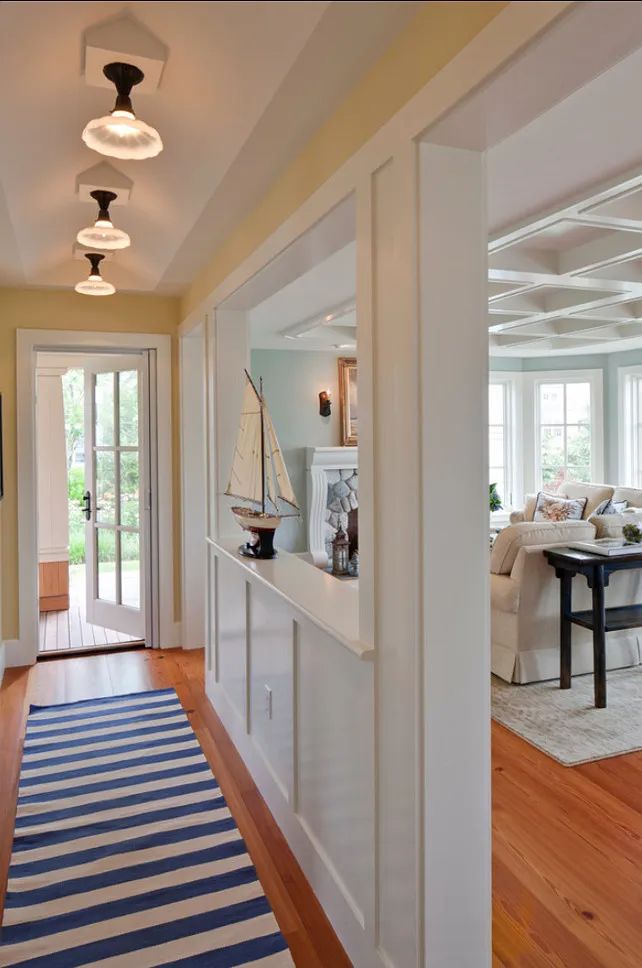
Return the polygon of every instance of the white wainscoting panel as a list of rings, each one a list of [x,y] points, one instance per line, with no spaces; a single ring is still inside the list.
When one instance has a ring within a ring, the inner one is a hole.
[[[338,886],[360,924],[364,927],[373,905],[374,861],[373,839],[374,769],[372,666],[358,661],[341,645],[308,621],[301,621],[298,634],[297,691],[298,726],[297,740],[298,814],[308,834],[322,854]]]
[[[247,702],[247,646],[246,623],[246,582],[243,570],[235,566],[231,560],[220,557],[217,563],[217,636],[218,679],[232,707],[242,722],[246,724],[248,711]]]
[[[299,566],[310,571],[311,580],[322,580],[317,568],[297,559],[286,563],[285,555],[274,564],[246,561],[210,540],[208,544],[210,559],[208,646],[212,668],[206,671],[206,691],[354,963],[359,968],[381,965],[376,949],[374,922],[374,668],[371,654],[354,652],[343,636],[337,639],[320,627],[277,587],[266,584],[266,570]],[[272,716],[268,717],[265,686],[271,690]]]
[[[248,587],[250,599],[250,732],[284,797],[288,800],[292,799],[293,785],[293,623],[292,609],[265,586],[252,585]],[[268,707],[267,688],[271,691],[271,719]]]

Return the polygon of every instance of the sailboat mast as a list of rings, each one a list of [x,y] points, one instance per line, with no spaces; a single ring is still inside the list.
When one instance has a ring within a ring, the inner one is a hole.
[[[265,462],[265,440],[264,417],[263,381],[260,376],[260,414],[261,436],[261,478],[262,500],[262,511],[264,515],[266,511],[266,485]]]

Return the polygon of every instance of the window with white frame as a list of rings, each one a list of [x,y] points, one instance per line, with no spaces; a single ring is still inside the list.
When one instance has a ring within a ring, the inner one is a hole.
[[[491,379],[489,387],[489,483],[496,485],[503,506],[509,508],[513,505],[515,472],[514,461],[514,386],[511,378],[507,377],[499,379]]]
[[[535,434],[535,470],[536,486],[554,492],[566,480],[590,482],[601,478],[602,466],[601,375],[601,371],[577,371],[572,373],[536,375],[534,382]]]
[[[621,484],[638,488],[642,488],[642,366],[621,368],[619,375],[620,447],[621,463],[620,472]]]

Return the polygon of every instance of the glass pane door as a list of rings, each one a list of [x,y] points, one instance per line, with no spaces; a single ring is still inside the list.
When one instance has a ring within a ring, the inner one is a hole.
[[[90,508],[88,522],[87,614],[89,622],[140,637],[144,637],[143,586],[141,564],[144,542],[142,538],[144,513],[143,501],[144,449],[140,434],[143,393],[143,368],[137,357],[124,363],[87,372],[88,389],[87,398],[90,402],[88,442],[90,446],[87,487]]]

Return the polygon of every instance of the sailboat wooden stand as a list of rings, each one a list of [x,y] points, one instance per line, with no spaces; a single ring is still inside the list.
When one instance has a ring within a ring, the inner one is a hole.
[[[246,381],[238,435],[226,495],[250,502],[251,507],[233,506],[231,510],[240,526],[250,534],[247,542],[239,547],[239,552],[245,556],[260,559],[272,559],[277,553],[274,547],[274,535],[283,517],[298,515],[299,510],[268,409],[264,400],[262,378],[258,391],[246,369]],[[294,510],[295,515],[281,513],[278,502],[282,502]]]

